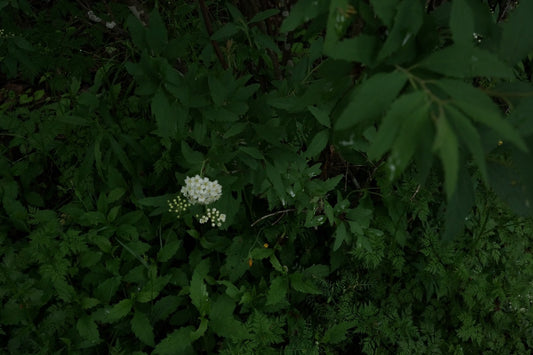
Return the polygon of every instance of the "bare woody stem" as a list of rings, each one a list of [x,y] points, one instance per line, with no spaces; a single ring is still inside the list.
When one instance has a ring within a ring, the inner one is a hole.
[[[199,0],[199,3],[202,14],[207,31],[209,36],[211,37],[213,33],[212,25],[209,17],[209,13],[204,0]],[[224,70],[228,69],[228,67],[217,42],[211,39],[211,43],[222,66]]]

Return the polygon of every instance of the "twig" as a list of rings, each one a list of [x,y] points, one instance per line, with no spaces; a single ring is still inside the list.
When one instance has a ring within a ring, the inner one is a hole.
[[[209,14],[204,0],[199,0],[199,3],[204,21],[209,36],[211,37],[213,33],[213,31],[211,23],[209,18]],[[211,43],[222,66],[224,70],[228,69],[228,67],[225,61],[217,42],[211,39]]]
[[[277,211],[276,212],[263,216],[251,224],[251,227],[255,226],[257,223],[263,220],[268,218],[279,214],[284,214],[293,211],[295,211],[295,209],[285,209],[287,210]]]

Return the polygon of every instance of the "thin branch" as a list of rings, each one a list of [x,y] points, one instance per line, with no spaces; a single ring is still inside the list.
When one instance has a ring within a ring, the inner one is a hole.
[[[263,220],[276,215],[281,214],[283,214],[297,210],[295,209],[287,209],[285,210],[279,211],[263,216],[251,224],[251,227],[255,226],[258,223]]]
[[[202,14],[207,31],[209,36],[211,37],[213,33],[213,31],[211,23],[209,16],[208,10],[205,4],[205,0],[199,0],[199,3]],[[228,69],[228,67],[226,61],[225,61],[219,46],[217,42],[211,39],[211,43],[222,66],[224,70]]]

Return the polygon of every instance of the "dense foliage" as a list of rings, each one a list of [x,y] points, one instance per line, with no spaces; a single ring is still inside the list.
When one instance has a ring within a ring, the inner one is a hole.
[[[0,0],[0,201],[0,301],[0,347],[8,354],[325,354],[530,354],[533,347],[533,163],[533,88],[532,83],[533,37],[527,35],[533,1],[435,0],[369,0],[229,1],[109,2]]]

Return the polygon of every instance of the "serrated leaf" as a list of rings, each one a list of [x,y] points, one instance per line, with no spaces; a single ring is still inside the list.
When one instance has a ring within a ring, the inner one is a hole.
[[[330,121],[329,113],[319,108],[312,106],[308,106],[307,108],[320,124],[329,128],[331,126]]]
[[[288,287],[288,284],[286,278],[281,276],[279,276],[271,281],[270,287],[267,293],[266,304],[268,306],[277,304],[285,300]]]
[[[341,322],[333,326],[326,331],[321,342],[325,344],[337,344],[341,342],[346,339],[347,335],[347,331],[355,326],[357,322],[353,321],[351,322]]]
[[[157,258],[158,262],[166,262],[170,260],[176,253],[180,247],[181,245],[181,240],[175,240],[169,242],[162,247],[158,253]]]
[[[338,119],[335,123],[334,130],[342,130],[350,128],[359,123],[375,120],[386,111],[392,102],[397,96],[405,84],[407,79],[404,73],[397,71],[386,73],[381,73],[374,75],[357,86],[351,96],[351,100]]]
[[[462,45],[471,45],[473,41],[473,35],[475,31],[474,24],[474,18],[472,10],[469,5],[467,0],[462,0],[460,1],[453,1],[451,6],[450,23],[450,28],[452,32],[454,43]]]
[[[215,32],[213,34],[211,37],[211,40],[216,41],[224,40],[232,37],[240,31],[241,31],[241,28],[232,23],[227,23]]]
[[[132,301],[129,299],[125,299],[111,307],[111,309],[106,310],[105,315],[104,322],[108,323],[112,323],[116,322],[126,316],[130,311],[133,305]]]
[[[411,122],[417,123],[422,120],[427,112],[427,105],[425,92],[417,91],[402,96],[395,100],[383,119],[375,138],[368,150],[368,155],[369,159],[374,160],[378,159],[391,149],[403,125],[408,129]],[[414,145],[410,150],[411,156],[416,140],[410,143]],[[409,155],[405,160],[410,159]],[[397,158],[405,159],[401,156]],[[404,132],[405,135],[410,132]],[[406,162],[401,163],[406,165]]]
[[[209,313],[210,327],[216,334],[222,337],[238,340],[246,339],[248,332],[242,323],[236,320],[233,315],[235,307],[235,302],[226,295],[220,295],[213,304]]]
[[[470,78],[478,76],[513,79],[514,77],[513,69],[503,62],[495,55],[483,49],[471,46],[458,44],[454,44],[433,53],[419,63],[419,67],[443,75],[460,78]]]
[[[131,321],[131,328],[136,337],[140,340],[145,344],[151,346],[155,346],[153,328],[146,314],[138,311],[136,311]]]
[[[204,279],[207,273],[205,269],[209,264],[209,260],[205,259],[198,265],[193,273],[190,285],[190,297],[193,304],[198,310],[201,316],[206,315],[209,310],[209,306],[210,302],[206,284],[205,285]]]
[[[209,321],[207,318],[202,318],[200,324],[196,330],[192,332],[191,331],[190,337],[191,341],[195,342],[194,341],[202,337],[205,333],[208,327]]]
[[[81,337],[87,340],[92,343],[96,343],[100,341],[99,333],[98,328],[94,320],[88,316],[85,315],[78,319],[76,324],[76,328]]]
[[[190,333],[195,330],[189,326],[177,329],[166,337],[157,345],[152,354],[167,355],[183,354],[184,355],[194,354],[191,344]]]
[[[118,201],[124,194],[126,190],[125,189],[121,187],[117,187],[110,191],[107,196],[107,201],[108,203],[112,203]]]
[[[439,153],[443,165],[445,178],[445,187],[448,198],[448,200],[451,199],[456,187],[459,167],[459,161],[458,142],[455,134],[444,116],[439,116],[437,122],[437,133],[434,145],[434,149]]]
[[[176,135],[178,128],[178,116],[182,116],[186,115],[186,111],[178,106],[176,102],[171,103],[163,90],[157,90],[151,102],[151,110],[155,117],[157,125],[157,129],[155,133],[162,138],[169,137],[173,137]]]
[[[522,0],[513,11],[507,20],[503,25],[503,33],[501,39],[499,54],[504,59],[513,65],[533,51],[533,36],[529,35],[531,28],[531,14],[533,14],[533,1],[527,0]]]
[[[314,283],[312,279],[305,277],[301,272],[296,272],[290,275],[290,281],[291,287],[295,290],[303,293],[312,294],[323,294],[317,287]]]
[[[334,234],[335,242],[334,240],[333,251],[334,251],[338,250],[342,244],[342,243],[346,241],[346,242],[350,240],[346,227],[345,223],[340,223],[337,227]]]
[[[306,151],[305,152],[305,157],[308,158],[312,158],[319,154],[326,146],[329,139],[329,131],[330,130],[326,129],[317,133],[313,138],[308,146]]]

